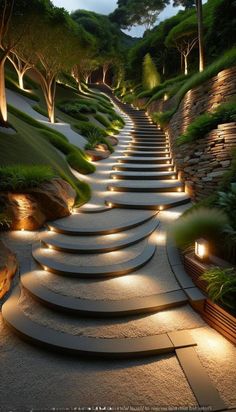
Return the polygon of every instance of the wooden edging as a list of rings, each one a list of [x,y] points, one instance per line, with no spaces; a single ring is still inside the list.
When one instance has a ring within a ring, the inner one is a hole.
[[[214,303],[208,298],[205,301],[204,306],[200,308],[200,312],[203,318],[209,325],[215,329],[234,344],[236,344],[236,319],[234,316],[218,305]],[[192,255],[189,256],[185,255],[183,260],[184,268],[196,286],[200,288],[204,292],[206,292],[206,283],[199,278],[206,268],[204,264],[200,262],[196,261]]]

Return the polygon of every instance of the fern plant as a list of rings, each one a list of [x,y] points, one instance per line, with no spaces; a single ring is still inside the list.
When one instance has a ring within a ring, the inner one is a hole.
[[[236,308],[236,273],[235,268],[225,268],[215,267],[205,272],[201,275],[200,279],[204,281],[208,284],[207,289],[210,298],[215,302],[219,302],[228,307],[235,310]]]

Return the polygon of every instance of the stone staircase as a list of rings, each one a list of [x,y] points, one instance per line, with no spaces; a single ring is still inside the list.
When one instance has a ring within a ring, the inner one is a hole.
[[[188,282],[181,286],[181,280],[175,279],[167,262],[164,266],[160,254],[166,255],[165,246],[158,246],[156,240],[160,232],[159,212],[189,202],[189,198],[184,191],[184,183],[178,180],[177,172],[173,163],[168,140],[163,132],[151,124],[145,113],[123,104],[106,89],[106,92],[123,113],[132,127],[129,133],[129,140],[125,134],[123,144],[125,149],[112,168],[107,189],[109,194],[105,199],[105,207],[94,212],[78,211],[70,216],[48,224],[47,229],[39,234],[38,240],[32,247],[33,260],[21,268],[21,283],[8,300],[3,307],[3,316],[7,324],[21,336],[35,343],[55,349],[80,354],[94,355],[104,357],[129,357],[172,352],[176,349],[196,345],[191,336],[185,331],[166,330],[166,332],[147,336],[130,337],[124,333],[124,337],[115,336],[107,339],[94,332],[95,337],[76,331],[76,324],[85,318],[93,322],[97,318],[110,319],[110,327],[114,318],[120,318],[125,323],[127,317],[145,315],[188,305],[189,297],[194,296],[195,301],[202,300],[202,296],[194,295],[194,284]],[[115,279],[139,279],[145,274],[152,281],[158,279],[158,266],[163,271],[162,276],[171,278],[171,286],[163,290],[155,286],[150,293],[136,293],[132,296],[126,295],[125,283],[120,287],[123,291],[122,298],[115,299],[115,289],[111,287]],[[89,297],[89,290],[95,291],[98,284],[100,288],[99,296],[94,292],[94,298]]]

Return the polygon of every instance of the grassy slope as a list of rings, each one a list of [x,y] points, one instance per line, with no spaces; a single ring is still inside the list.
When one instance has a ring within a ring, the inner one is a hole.
[[[83,204],[90,198],[90,190],[87,184],[84,183],[77,180],[71,172],[66,161],[63,157],[53,146],[43,139],[38,130],[11,114],[9,114],[9,121],[14,128],[16,129],[17,133],[12,135],[0,133],[0,166],[19,164],[34,164],[49,165],[61,176],[70,183],[76,189],[78,197],[78,204]]]

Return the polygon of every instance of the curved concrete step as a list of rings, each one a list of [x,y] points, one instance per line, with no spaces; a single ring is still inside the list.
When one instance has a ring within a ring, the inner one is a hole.
[[[159,172],[140,172],[136,171],[132,172],[126,171],[121,171],[119,172],[114,172],[110,174],[110,178],[114,179],[115,180],[154,180],[173,179],[177,179],[177,174],[178,173],[169,171]]]
[[[47,348],[76,355],[91,356],[106,358],[126,358],[155,355],[174,352],[175,349],[182,347],[197,345],[185,331],[180,331],[177,340],[173,339],[173,333],[135,338],[105,338],[89,337],[77,335],[73,335],[66,332],[62,332],[40,324],[35,322],[25,315],[18,303],[20,292],[19,288],[13,292],[8,300],[4,304],[2,308],[2,315],[4,320],[9,327],[20,336],[26,340]]]
[[[134,193],[124,193],[112,192],[106,200],[106,202],[109,206],[121,208],[135,209],[158,210],[162,210],[177,206],[188,203],[190,200],[187,194],[183,193],[163,193],[159,194],[149,193],[143,193],[143,195]]]
[[[57,233],[51,231],[42,233],[40,239],[43,243],[46,246],[56,250],[71,253],[105,253],[117,250],[119,250],[132,245],[148,237],[159,225],[159,222],[155,217],[150,220],[137,227],[118,233],[105,235],[76,237]]]
[[[143,163],[157,163],[161,164],[163,163],[168,164],[172,163],[172,158],[169,156],[160,156],[162,157],[155,156],[151,156],[146,159],[141,156],[125,156],[118,159],[118,163],[136,163],[134,164]]]
[[[118,233],[133,228],[142,224],[154,217],[156,213],[148,212],[143,213],[137,211],[136,213],[132,212],[132,216],[129,211],[118,211],[111,209],[105,212],[97,214],[95,213],[80,213],[48,223],[48,227],[53,231],[59,233],[78,236],[79,235],[84,236],[93,235],[102,235]]]
[[[114,166],[112,169],[116,171],[134,171],[143,172],[141,171],[148,172],[167,171],[173,171],[174,169],[174,165],[172,164],[155,164],[157,163],[150,164],[152,163],[144,164],[131,164],[133,163],[121,164],[122,163],[119,164]]]
[[[152,313],[180,306],[186,304],[188,300],[185,293],[181,290],[170,291],[170,292],[149,296],[117,300],[99,300],[83,299],[58,293],[47,288],[47,285],[39,281],[43,274],[39,271],[32,271],[21,276],[21,282],[24,288],[36,299],[42,303],[54,309],[66,312],[72,312],[79,315],[97,317],[103,317],[128,316],[138,314]]]
[[[133,180],[129,181],[129,180],[112,184],[111,184],[106,188],[110,191],[123,192],[141,192],[145,193],[149,192],[153,193],[160,192],[184,192],[184,187],[183,183],[177,180],[166,180],[158,181],[152,180],[148,181],[142,180],[136,181]]]
[[[90,255],[88,261],[88,258],[81,254],[73,255],[55,251],[47,248],[42,248],[40,242],[34,243],[32,250],[32,254],[37,263],[47,271],[61,275],[82,278],[97,278],[121,276],[132,272],[141,267],[151,259],[155,252],[156,246],[150,242],[142,241],[138,245],[127,247],[123,252],[110,252],[103,254],[98,254]],[[119,255],[113,255],[119,253]],[[106,262],[112,262],[110,264]]]

